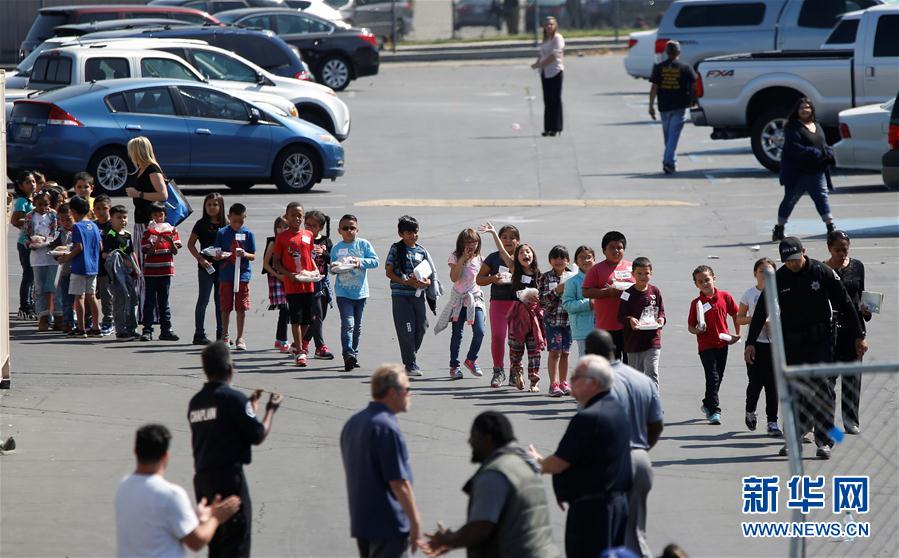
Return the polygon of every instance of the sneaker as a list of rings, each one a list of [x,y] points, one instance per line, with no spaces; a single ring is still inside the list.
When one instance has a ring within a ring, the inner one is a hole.
[[[101,326],[100,330],[103,336],[107,336],[113,334],[115,331],[113,324],[101,324]]]
[[[779,242],[785,238],[785,231],[783,225],[775,225],[772,232],[772,242]]]
[[[122,333],[116,333],[115,336],[116,340],[123,341],[131,341],[137,338],[135,334],[127,332]]]
[[[308,351],[309,341],[303,339],[302,344],[302,351],[300,352],[307,354],[308,356],[309,350]]]
[[[851,425],[844,425],[846,434],[854,435],[858,435],[860,432],[859,426],[857,425],[849,424]]]
[[[717,412],[711,414],[708,420],[710,425],[720,425],[721,423],[721,414]]]
[[[295,365],[299,367],[306,367],[307,365],[307,355],[304,353],[300,353],[296,355],[295,361]]]
[[[666,164],[663,164],[663,170],[664,174],[674,174],[675,170],[674,166]]]
[[[769,422],[767,425],[767,430],[768,436],[773,437],[782,437],[783,435],[782,431],[779,428],[777,422]]]
[[[353,367],[356,368],[360,368],[361,366],[357,359]]]
[[[102,337],[103,335],[100,329],[92,329],[88,331],[86,336],[89,337],[93,338]]]
[[[139,340],[142,342],[148,342],[153,340],[153,336],[152,332],[146,331],[145,331],[140,335]]]
[[[283,342],[280,342],[280,346],[278,348],[281,354],[286,354],[290,353],[290,344],[285,341],[281,341]]]
[[[412,368],[408,368],[406,369],[408,377],[421,377],[424,375],[421,369],[416,365],[415,364]]]
[[[458,366],[451,366],[449,370],[450,379],[454,380],[463,379],[463,374],[460,367]]]
[[[560,388],[562,391],[565,396],[571,395],[571,387],[569,383],[570,382],[564,381],[560,383]]]
[[[701,411],[706,419],[710,419],[711,415],[710,411],[703,405],[702,407],[701,405]]]
[[[330,352],[327,346],[324,344],[316,349],[314,357],[317,359],[326,360],[330,360],[334,359],[334,355]]]
[[[236,344],[235,349],[239,351],[246,351],[247,349],[247,344],[244,338],[238,338],[236,342]]]
[[[470,373],[476,377],[482,377],[483,373],[477,362],[466,359],[463,364],[470,372]]]
[[[287,343],[276,339],[274,343],[274,347],[273,348],[280,351],[282,347]]]
[[[192,343],[194,345],[199,345],[204,346],[210,344],[211,344],[211,340],[210,340],[203,335],[204,336],[194,336]]]
[[[755,431],[757,427],[757,417],[756,413],[751,413],[747,412],[745,418],[745,423],[747,427],[751,431]]]
[[[493,388],[498,388],[502,386],[506,379],[505,373],[502,368],[494,368],[492,377],[490,385]]]
[[[158,340],[169,341],[177,341],[181,338],[171,330],[163,331],[159,336]]]
[[[788,450],[786,445],[785,445],[783,446],[782,446],[778,453],[778,455],[782,457],[786,457],[788,454]]]
[[[357,365],[357,360],[355,356],[351,355],[344,356],[344,371],[347,372],[352,371]]]
[[[831,449],[828,445],[823,445],[818,447],[816,452],[816,456],[821,459],[826,460],[830,459],[831,455]]]
[[[230,347],[231,346],[233,346],[233,342],[230,339],[228,335],[224,335],[220,340],[224,343]]]
[[[560,397],[564,395],[563,391],[558,383],[551,383],[548,394],[551,397]]]
[[[807,444],[811,444],[812,442],[812,436],[811,432],[807,432],[802,435],[801,439],[802,443]]]
[[[524,390],[525,386],[524,381],[524,375],[523,370],[519,369],[510,371],[510,384],[514,385],[519,391]]]

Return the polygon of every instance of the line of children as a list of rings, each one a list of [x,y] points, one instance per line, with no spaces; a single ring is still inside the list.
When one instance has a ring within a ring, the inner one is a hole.
[[[344,361],[344,370],[348,372],[360,366],[358,361],[364,311],[369,294],[369,287],[367,277],[367,270],[377,268],[380,264],[378,256],[370,242],[358,237],[359,225],[357,217],[351,214],[347,214],[340,218],[338,226],[341,241],[332,247],[330,258],[333,263],[332,271],[335,275],[334,292],[340,316],[341,348]]]

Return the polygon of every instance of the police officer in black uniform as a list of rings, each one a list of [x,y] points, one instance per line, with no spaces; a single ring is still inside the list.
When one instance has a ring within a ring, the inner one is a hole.
[[[202,353],[202,364],[208,381],[189,403],[188,418],[190,424],[195,468],[194,486],[197,502],[204,498],[212,502],[217,494],[225,498],[231,495],[240,495],[241,503],[239,511],[227,522],[219,526],[209,546],[209,557],[250,557],[251,529],[251,503],[247,484],[242,465],[251,463],[251,445],[260,445],[271,430],[273,416],[282,401],[281,394],[272,394],[269,399],[262,422],[257,419],[256,413],[262,390],[256,390],[249,398],[230,386],[234,370],[228,346],[220,341],[207,346]]]
[[[864,332],[844,286],[835,272],[820,262],[807,257],[801,242],[797,237],[789,237],[780,242],[779,248],[781,259],[784,265],[775,272],[787,364],[791,365],[833,362],[835,334],[833,319],[834,312],[841,312],[848,317],[845,326],[851,339],[855,339],[855,347],[860,358],[867,349]],[[833,443],[828,434],[834,425],[835,397],[835,377],[814,377],[799,380],[797,394],[799,434],[807,432],[814,426],[818,458],[829,459]],[[745,358],[749,364],[755,361],[755,343],[768,317],[764,294],[757,303],[746,341]],[[779,453],[786,456],[786,445]]]

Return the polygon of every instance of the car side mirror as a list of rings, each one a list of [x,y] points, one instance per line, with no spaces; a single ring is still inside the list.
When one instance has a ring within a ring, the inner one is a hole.
[[[268,81],[264,75],[260,72],[256,72],[256,80],[257,84],[265,85],[267,81]]]
[[[260,110],[254,107],[250,107],[250,122],[257,125],[262,118],[262,114]]]

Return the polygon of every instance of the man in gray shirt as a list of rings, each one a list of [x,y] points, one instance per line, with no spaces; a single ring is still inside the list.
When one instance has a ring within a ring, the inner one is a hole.
[[[587,353],[602,356],[609,359],[615,375],[611,395],[619,400],[625,408],[631,427],[631,458],[633,477],[633,483],[628,495],[629,509],[626,542],[626,546],[646,558],[652,557],[646,536],[647,498],[652,486],[652,464],[647,451],[656,444],[663,430],[663,413],[657,386],[648,376],[615,359],[615,347],[613,339],[607,331],[597,329],[588,334],[585,342]]]
[[[448,530],[438,521],[438,531],[426,535],[429,541],[422,547],[429,556],[439,556],[455,548],[466,548],[470,557],[507,557],[554,558],[559,555],[553,543],[545,490],[536,464],[523,449],[514,444],[515,439],[511,424],[503,414],[495,411],[487,411],[476,417],[471,429],[469,443],[472,448],[472,462],[482,465],[462,489],[470,496],[467,523],[456,531]]]

